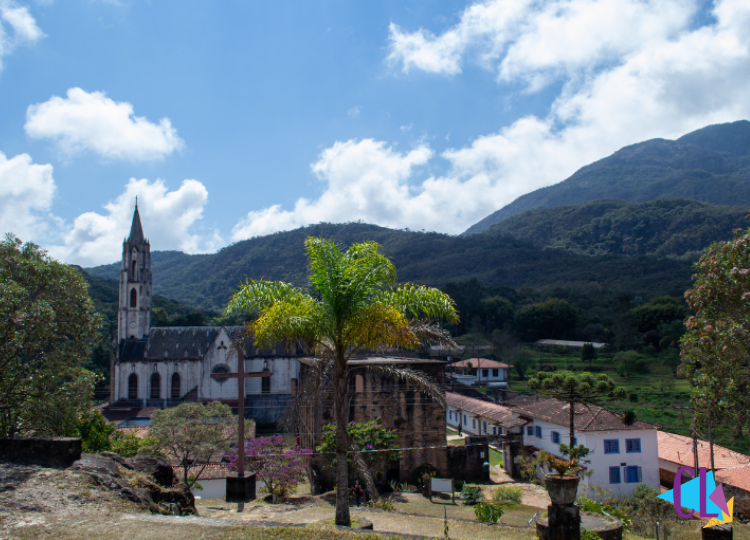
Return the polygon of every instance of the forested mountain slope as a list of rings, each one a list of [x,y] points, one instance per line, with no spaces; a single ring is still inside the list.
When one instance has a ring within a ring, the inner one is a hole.
[[[600,199],[581,205],[534,209],[511,217],[487,229],[483,234],[509,235],[517,239],[531,242],[540,247],[558,248],[589,255],[614,254],[667,256],[696,260],[705,247],[718,240],[730,240],[734,229],[748,229],[750,222],[746,218],[750,207],[732,207],[682,199],[661,199],[640,203],[609,199]]]
[[[321,224],[239,242],[212,255],[188,255],[177,252],[152,252],[154,291],[185,304],[206,309],[221,310],[234,290],[246,279],[284,280],[302,286],[306,285],[306,260],[303,245],[307,236],[325,236],[345,245],[370,239],[382,244],[384,253],[391,257],[397,268],[399,281],[409,281],[440,287],[449,282],[464,281],[474,277],[484,284],[493,286],[551,288],[556,287],[587,287],[592,285],[639,294],[667,294],[680,297],[690,285],[691,270],[690,263],[647,256],[633,258],[620,255],[588,256],[556,250],[546,250],[510,237],[489,234],[457,237],[433,233],[420,233],[389,229],[367,224],[354,223],[350,224]],[[93,276],[117,278],[119,263],[87,269]]]
[[[655,139],[628,146],[603,159],[582,168],[562,182],[524,195],[470,227],[462,234],[469,235],[479,233],[513,216],[532,209],[576,205],[603,198],[642,202],[662,198],[682,198],[724,205],[750,207],[750,122],[743,120],[737,122],[709,126],[674,140]]]

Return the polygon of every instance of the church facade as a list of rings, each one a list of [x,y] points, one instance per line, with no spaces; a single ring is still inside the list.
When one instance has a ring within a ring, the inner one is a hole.
[[[120,270],[117,353],[112,365],[110,407],[161,408],[175,406],[185,402],[200,402],[221,401],[236,407],[238,395],[237,379],[212,379],[211,374],[237,372],[240,351],[246,372],[267,372],[270,376],[245,379],[246,417],[255,419],[258,424],[274,424],[282,417],[298,382],[302,351],[293,346],[257,350],[252,339],[245,340],[244,346],[236,345],[243,330],[242,326],[198,327],[151,327],[152,281],[150,244],[144,235],[138,209],[136,204],[130,235],[123,243],[122,265]]]

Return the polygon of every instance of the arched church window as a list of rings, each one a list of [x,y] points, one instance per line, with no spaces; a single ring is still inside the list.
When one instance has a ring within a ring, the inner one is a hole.
[[[171,381],[171,400],[180,400],[180,377],[179,373],[175,372],[172,376]]]
[[[132,290],[131,288],[130,299],[130,307],[133,308],[137,307],[137,293],[135,288],[133,288]]]
[[[271,389],[271,376],[261,378],[262,386],[261,390],[263,394],[269,394]],[[263,365],[263,372],[270,372],[267,359]]]
[[[138,378],[135,373],[131,373],[128,379],[128,399],[134,400],[138,398]]]
[[[150,384],[151,382],[150,395],[150,399],[160,399],[161,395],[160,390],[160,375],[158,372],[154,372],[151,377]]]
[[[132,262],[132,271],[131,275],[132,277],[132,281],[136,281],[137,279],[136,274],[137,262],[138,261],[134,260]]]

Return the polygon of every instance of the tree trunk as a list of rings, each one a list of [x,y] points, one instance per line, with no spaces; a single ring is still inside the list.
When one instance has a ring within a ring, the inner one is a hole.
[[[348,465],[347,461],[349,446],[347,427],[349,414],[348,405],[348,365],[342,353],[341,357],[337,357],[334,372],[334,410],[336,426],[336,480],[337,486],[335,524],[343,526],[350,526]]]

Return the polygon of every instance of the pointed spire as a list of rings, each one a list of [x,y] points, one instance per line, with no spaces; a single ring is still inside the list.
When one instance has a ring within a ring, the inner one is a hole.
[[[144,243],[144,236],[143,232],[140,218],[137,203],[137,197],[136,199],[136,204],[131,228],[130,235],[128,239],[128,243],[132,245],[136,245]]]

